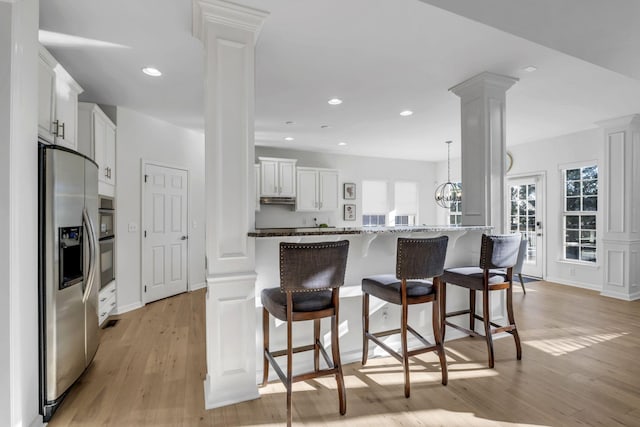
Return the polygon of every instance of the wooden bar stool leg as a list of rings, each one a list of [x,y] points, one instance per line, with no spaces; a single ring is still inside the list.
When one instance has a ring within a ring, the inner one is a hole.
[[[436,298],[433,302],[432,307],[432,324],[435,343],[436,343],[437,351],[440,360],[442,379],[442,384],[447,386],[448,378],[448,374],[446,360],[446,355],[444,349],[444,344],[440,333],[441,329],[438,323],[440,321],[439,306],[440,301],[439,298],[441,285],[436,277],[434,280],[434,285],[436,288]]]
[[[516,324],[515,323],[515,319],[513,311],[513,298],[512,285],[507,290],[507,310],[508,318],[510,325],[513,325],[514,329],[511,333],[513,336],[515,341],[517,353],[517,360],[521,360],[522,356],[522,352],[520,340]]]
[[[269,313],[266,308],[263,307],[263,316],[262,320],[263,328],[263,377],[262,386],[266,385],[268,381],[269,367],[269,362],[266,355],[269,350]]]
[[[408,312],[408,308],[406,290],[406,282],[403,278],[402,283],[401,301],[402,303],[401,328],[401,337],[402,353],[404,373],[404,393],[406,398],[410,398],[410,383],[409,364],[408,353],[407,332]]]
[[[317,373],[320,369],[319,364],[319,349],[320,341],[319,343],[320,335],[320,319],[314,319],[314,368]]]
[[[444,344],[445,339],[446,325],[446,286],[447,286],[446,282],[442,281],[440,287],[440,294],[439,298],[440,310],[440,317],[441,339]]]
[[[287,426],[291,427],[292,421],[292,377],[293,379],[292,371],[293,357],[292,334],[292,310],[293,302],[291,293],[289,291],[287,294],[287,383],[285,384],[287,391]]]
[[[475,332],[475,317],[476,311],[475,313],[476,301],[476,291],[470,288],[469,293],[469,304],[470,310],[469,317],[470,315],[469,322],[469,328],[470,330]],[[471,335],[469,336],[473,336],[475,335]]]
[[[368,339],[367,335],[369,331],[369,294],[363,292],[362,301],[362,312],[363,334],[363,344],[362,365],[366,364],[368,357]]]
[[[332,338],[332,353],[334,365],[338,370],[336,377],[339,401],[339,406],[340,414],[343,415],[346,413],[346,394],[339,348],[339,329],[338,325],[339,319],[338,317],[339,307],[338,293],[334,291],[334,297],[333,295],[335,312],[332,318],[331,332]]]
[[[494,368],[494,354],[492,336],[491,332],[490,315],[489,293],[488,289],[484,289],[482,294],[483,302],[483,319],[485,332],[485,336],[487,344],[489,364],[489,368]]]
[[[524,294],[526,295],[526,290],[524,284],[523,278],[521,273],[518,273],[519,280]]]

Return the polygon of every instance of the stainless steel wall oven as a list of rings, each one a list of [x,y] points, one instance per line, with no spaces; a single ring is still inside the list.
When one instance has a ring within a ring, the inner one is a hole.
[[[115,231],[114,224],[115,212],[113,199],[105,196],[100,196],[99,203],[99,222],[100,236],[99,241],[100,263],[100,287],[101,289],[115,279],[114,271],[115,255],[114,249],[115,243]]]

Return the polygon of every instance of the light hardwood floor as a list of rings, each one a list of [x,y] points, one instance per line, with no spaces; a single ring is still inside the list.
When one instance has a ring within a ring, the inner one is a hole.
[[[597,426],[640,426],[640,301],[625,302],[602,297],[595,292],[541,282],[527,284],[527,296],[518,287],[514,288],[515,313],[523,344],[523,360],[515,361],[515,347],[511,337],[495,340],[496,369],[486,368],[486,347],[480,338],[468,338],[448,342],[449,385],[441,386],[437,356],[429,354],[413,360],[411,398],[404,399],[401,366],[392,358],[371,359],[364,369],[359,363],[344,366],[347,391],[347,415],[340,417],[334,379],[328,378],[295,384],[293,397],[293,418],[296,425],[396,426],[493,426],[516,425],[554,426],[592,425]],[[203,382],[206,373],[204,311],[204,290],[148,304],[143,308],[120,316],[117,326],[102,331],[101,344],[93,364],[72,390],[49,426],[214,426],[283,425],[286,415],[284,387],[276,381],[261,389],[261,399],[208,411],[204,411]]]

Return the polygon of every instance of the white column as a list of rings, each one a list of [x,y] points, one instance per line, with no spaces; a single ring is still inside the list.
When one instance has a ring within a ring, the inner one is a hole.
[[[601,185],[600,189],[604,196],[599,199],[603,205],[600,209],[604,212],[603,248],[604,280],[602,295],[627,300],[636,300],[640,298],[640,115],[634,115],[598,123],[604,130],[605,152],[605,165],[600,170]]]
[[[193,33],[203,41],[205,50],[205,182],[207,275],[206,322],[207,376],[205,382],[205,405],[208,409],[257,398],[255,351],[256,324],[255,319],[255,252],[253,240],[246,236],[254,224],[254,78],[254,59],[256,38],[267,13],[220,0],[195,0],[194,5]]]
[[[506,150],[505,125],[505,105],[506,91],[519,79],[487,72],[483,72],[449,89],[461,98],[461,141],[462,214],[462,225],[490,225],[494,227],[494,233],[502,233],[505,229],[505,200],[504,185]]]

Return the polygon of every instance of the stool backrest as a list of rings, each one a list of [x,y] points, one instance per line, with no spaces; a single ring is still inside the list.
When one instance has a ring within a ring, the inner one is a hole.
[[[443,274],[445,260],[448,241],[447,235],[435,238],[418,239],[410,238],[398,238],[397,244],[396,277],[399,279],[422,279],[440,276]]]
[[[344,284],[344,280],[349,244],[348,240],[334,242],[306,243],[280,243],[280,287],[283,292],[309,292],[340,287]]]
[[[513,274],[521,274],[523,266],[524,260],[526,254],[528,242],[526,239],[524,239],[520,241],[520,245],[517,259],[516,263],[513,268]]]
[[[480,268],[484,269],[507,268],[511,268],[516,264],[520,247],[521,235],[519,233],[504,235],[482,235],[482,241],[480,261]]]

